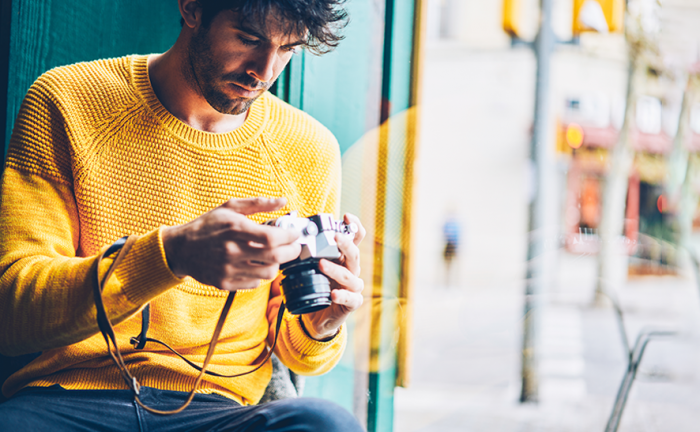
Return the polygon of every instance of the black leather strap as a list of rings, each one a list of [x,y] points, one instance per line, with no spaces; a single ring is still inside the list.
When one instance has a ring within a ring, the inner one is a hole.
[[[145,347],[147,340],[147,333],[149,328],[150,320],[150,304],[147,304],[142,311],[142,327],[140,335],[136,337],[132,337],[130,340],[133,345],[135,349],[142,349]]]
[[[174,410],[164,411],[151,408],[142,403],[139,398],[140,386],[137,379],[129,372],[118,347],[114,330],[105,310],[102,295],[104,286],[116,268],[122,261],[135,241],[136,237],[123,237],[108,248],[99,256],[94,265],[93,274],[93,289],[96,308],[98,326],[106,342],[109,355],[117,366],[128,387],[133,391],[136,403],[149,412],[162,415],[176,414],[184,410],[191,402],[205,374],[221,377],[232,378],[249,374],[256,371],[266,363],[270,358],[277,342],[285,309],[284,303],[280,304],[277,320],[274,340],[265,357],[249,371],[231,375],[224,375],[206,371],[212,357],[222,329],[235,297],[235,291],[229,292],[209,345],[205,359],[201,367],[190,361],[163,342],[147,337],[150,311],[147,305],[142,312],[142,331],[138,338],[131,338],[131,342],[140,350],[147,342],[154,342],[165,346],[194,368],[200,371],[185,403],[180,407]],[[99,266],[104,258],[117,252],[119,252],[102,280],[99,276]]]
[[[148,304],[142,312],[142,329],[141,334],[137,337],[132,337],[130,341],[136,349],[142,349],[148,342],[160,344],[169,350],[188,364],[195,369],[201,371],[202,367],[191,361],[182,355],[166,343],[157,339],[147,337],[148,325],[150,320]],[[225,375],[210,371],[204,371],[208,375],[225,378],[233,378],[249,374],[257,370],[268,361],[276,345],[279,332],[283,319],[284,313],[286,309],[286,305],[281,303],[278,313],[275,328],[275,337],[273,343],[268,352],[263,360],[255,365],[250,366],[257,366],[252,370],[237,374],[229,375]]]

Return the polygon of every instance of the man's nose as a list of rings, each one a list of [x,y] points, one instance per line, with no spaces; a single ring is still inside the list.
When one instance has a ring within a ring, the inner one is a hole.
[[[249,63],[247,73],[258,80],[264,82],[269,82],[274,78],[275,68],[275,63],[277,60],[277,53],[276,49],[270,48],[262,49],[256,52],[255,59]]]

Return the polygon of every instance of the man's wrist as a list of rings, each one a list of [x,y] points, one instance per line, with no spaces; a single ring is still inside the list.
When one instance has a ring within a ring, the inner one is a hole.
[[[163,251],[164,249],[167,264],[174,275],[180,278],[187,276],[177,264],[177,250],[182,246],[178,244],[180,242],[176,232],[176,227],[166,227],[161,228],[161,240],[163,244]]]
[[[305,324],[305,320],[310,319],[304,315],[300,315],[298,318],[302,329],[307,336],[312,339],[319,342],[329,342],[339,334],[340,328],[335,329],[324,334],[316,332],[310,322]]]

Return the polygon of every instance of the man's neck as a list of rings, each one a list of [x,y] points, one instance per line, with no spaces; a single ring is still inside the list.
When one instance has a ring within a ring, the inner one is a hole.
[[[177,44],[163,54],[150,56],[148,60],[148,67],[150,82],[155,94],[163,106],[174,116],[191,127],[205,132],[218,133],[224,133],[229,132],[241,126],[245,121],[248,112],[237,115],[223,114],[213,109],[206,100],[193,88],[188,80],[184,77],[181,64],[184,60]]]

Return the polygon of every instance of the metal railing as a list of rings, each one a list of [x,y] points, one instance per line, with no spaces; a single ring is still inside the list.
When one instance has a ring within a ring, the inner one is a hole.
[[[630,346],[624,322],[624,316],[618,301],[608,293],[604,293],[610,300],[614,308],[623,345],[627,355],[627,367],[621,383],[614,403],[612,412],[606,425],[605,432],[616,432],[618,428],[633,383],[647,346],[652,338],[670,336],[676,335],[676,332],[651,328],[642,329],[637,336],[634,346]],[[695,261],[697,275],[700,275],[700,268],[697,261]]]

